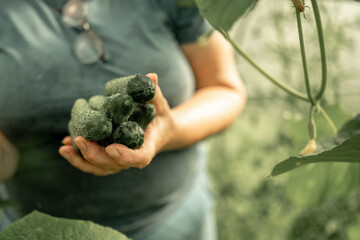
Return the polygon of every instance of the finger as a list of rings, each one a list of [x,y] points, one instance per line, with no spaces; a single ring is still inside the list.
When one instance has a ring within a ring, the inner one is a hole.
[[[73,147],[71,146],[65,145],[67,146],[62,146],[59,150],[60,155],[62,156],[73,166],[84,172],[93,174],[99,176],[104,176],[109,175],[115,173],[115,172],[108,170],[103,169],[93,165],[78,155]]]
[[[153,80],[156,86],[155,93],[155,95],[151,102],[155,105],[158,114],[164,113],[162,112],[169,110],[168,103],[163,94],[159,86],[158,85],[158,75],[155,73],[149,73],[145,76],[147,76]]]
[[[101,146],[95,142],[86,140],[86,139],[80,136],[79,136],[75,138],[75,144],[77,145],[81,152],[84,158],[93,165],[105,169],[118,169],[122,170],[123,169],[127,167],[121,165],[116,161],[109,156],[104,150],[105,148]]]
[[[141,168],[139,169],[146,167],[150,162],[152,158],[149,155],[144,149],[146,149],[143,144],[142,148],[136,149],[131,149],[121,144],[111,144],[105,148],[106,153],[114,159],[120,164],[124,166],[130,167]]]
[[[155,95],[153,99],[151,101],[155,106],[157,114],[161,115],[167,112],[168,111],[170,111],[170,109],[167,101],[163,95],[163,94],[159,86],[157,84],[156,86]]]
[[[72,145],[72,140],[71,136],[66,136],[62,141],[63,144],[66,145]]]
[[[158,75],[155,73],[149,73],[145,75],[150,78],[154,81],[155,85],[158,85]]]
[[[116,144],[111,144],[105,148],[105,151],[112,159],[116,160],[119,164],[126,166],[133,167],[134,165],[134,159],[129,157],[129,152],[135,151],[121,144],[114,143]]]

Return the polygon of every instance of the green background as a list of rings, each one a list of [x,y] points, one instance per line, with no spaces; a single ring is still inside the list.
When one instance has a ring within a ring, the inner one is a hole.
[[[355,240],[360,238],[360,175],[360,166],[353,164],[336,163],[328,164],[312,164],[275,177],[269,177],[272,169],[276,164],[292,155],[297,155],[307,142],[306,121],[309,106],[304,103],[288,96],[273,85],[242,59],[237,57],[240,74],[246,85],[248,93],[248,102],[244,111],[230,128],[207,139],[211,150],[209,166],[214,194],[217,201],[216,210],[218,221],[219,240],[229,240],[250,239],[254,240],[283,239],[302,239],[306,240],[345,239]],[[329,81],[322,104],[338,127],[351,117],[360,112],[359,104],[360,100],[360,49],[358,45],[360,38],[360,3],[353,1],[320,1],[328,59]],[[295,16],[291,1],[274,0],[276,1],[260,1],[252,12],[235,24],[231,30],[231,34],[241,47],[272,75],[304,92],[304,87]],[[320,84],[321,70],[316,31],[311,7],[305,11],[306,18],[303,23],[307,51],[309,71],[313,89],[317,89]],[[329,137],[333,134],[323,117],[316,115],[319,140]]]
[[[234,124],[227,130],[208,139],[211,146],[211,160],[209,166],[212,178],[214,192],[217,198],[218,229],[221,240],[256,239],[262,240],[275,239],[283,240],[292,239],[316,240],[327,239],[360,239],[360,227],[360,166],[356,164],[338,163],[312,164],[275,177],[268,177],[274,165],[293,155],[297,155],[307,142],[307,133],[306,124],[309,108],[308,104],[288,96],[262,76],[240,57],[238,57],[239,72],[245,83],[249,94],[247,107]],[[322,104],[338,127],[351,117],[360,112],[360,68],[360,49],[358,45],[360,38],[360,4],[353,1],[318,1],[321,9],[328,60],[328,84]],[[254,10],[235,24],[231,30],[231,35],[243,49],[272,75],[301,91],[305,92],[297,32],[295,11],[290,1],[260,1]],[[320,56],[315,26],[310,3],[310,9],[306,8],[303,23],[311,85],[315,90],[320,86],[321,74]],[[319,140],[329,137],[334,133],[321,115],[316,115]]]

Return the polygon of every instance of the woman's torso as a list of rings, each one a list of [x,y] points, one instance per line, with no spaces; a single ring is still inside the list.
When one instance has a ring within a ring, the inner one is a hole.
[[[72,45],[79,32],[68,27],[61,21],[61,17],[54,8],[39,0],[15,0],[0,3],[0,32],[4,33],[0,38],[0,128],[20,151],[20,165],[15,177],[6,183],[10,195],[21,208],[13,211],[21,215],[35,209],[58,216],[88,219],[103,223],[110,222],[114,219],[120,219],[116,224],[120,226],[127,226],[131,229],[140,226],[131,226],[134,219],[145,219],[164,208],[188,189],[192,181],[203,166],[204,151],[200,143],[182,150],[159,154],[148,167],[142,170],[132,169],[111,176],[99,177],[84,173],[73,167],[58,154],[61,139],[68,134],[67,127],[70,110],[75,99],[81,97],[87,98],[102,93],[104,84],[112,78],[137,73],[157,72],[159,76],[159,84],[170,105],[174,107],[192,96],[195,86],[192,71],[180,49],[173,31],[172,18],[176,17],[176,9],[173,1],[139,0],[97,0],[89,1],[89,14],[87,19],[91,27],[102,39],[108,62],[83,65],[73,56]]]

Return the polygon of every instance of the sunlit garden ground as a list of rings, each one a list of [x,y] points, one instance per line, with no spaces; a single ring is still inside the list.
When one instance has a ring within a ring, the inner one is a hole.
[[[209,166],[213,182],[214,193],[217,199],[218,232],[221,240],[257,239],[262,240],[277,239],[281,240],[292,239],[313,240],[340,239],[360,239],[360,166],[353,164],[312,164],[276,177],[268,177],[275,164],[293,155],[297,155],[307,142],[306,120],[309,105],[285,95],[254,70],[243,60],[239,58],[239,70],[248,90],[249,98],[246,109],[231,128],[220,134],[208,139],[211,147],[211,160]],[[330,116],[338,127],[354,114],[360,112],[360,49],[358,45],[360,38],[360,4],[353,1],[337,3],[327,1],[327,8],[322,10],[328,54],[329,82],[324,103]],[[262,1],[255,10],[233,29],[233,35],[241,46],[270,73],[304,92],[304,87],[295,17],[290,5]],[[319,86],[321,75],[316,33],[311,12],[308,8],[304,24],[310,75],[314,89]],[[325,120],[319,115],[316,120],[319,141],[334,134]]]

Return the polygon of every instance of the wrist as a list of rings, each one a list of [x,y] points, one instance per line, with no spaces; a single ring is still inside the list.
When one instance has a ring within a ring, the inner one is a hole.
[[[159,145],[161,146],[160,151],[168,151],[175,150],[181,148],[181,135],[182,137],[180,125],[178,120],[179,119],[174,117],[174,114],[172,110],[169,115],[170,116],[167,120],[165,125],[164,123],[164,127],[160,139],[161,144]]]

